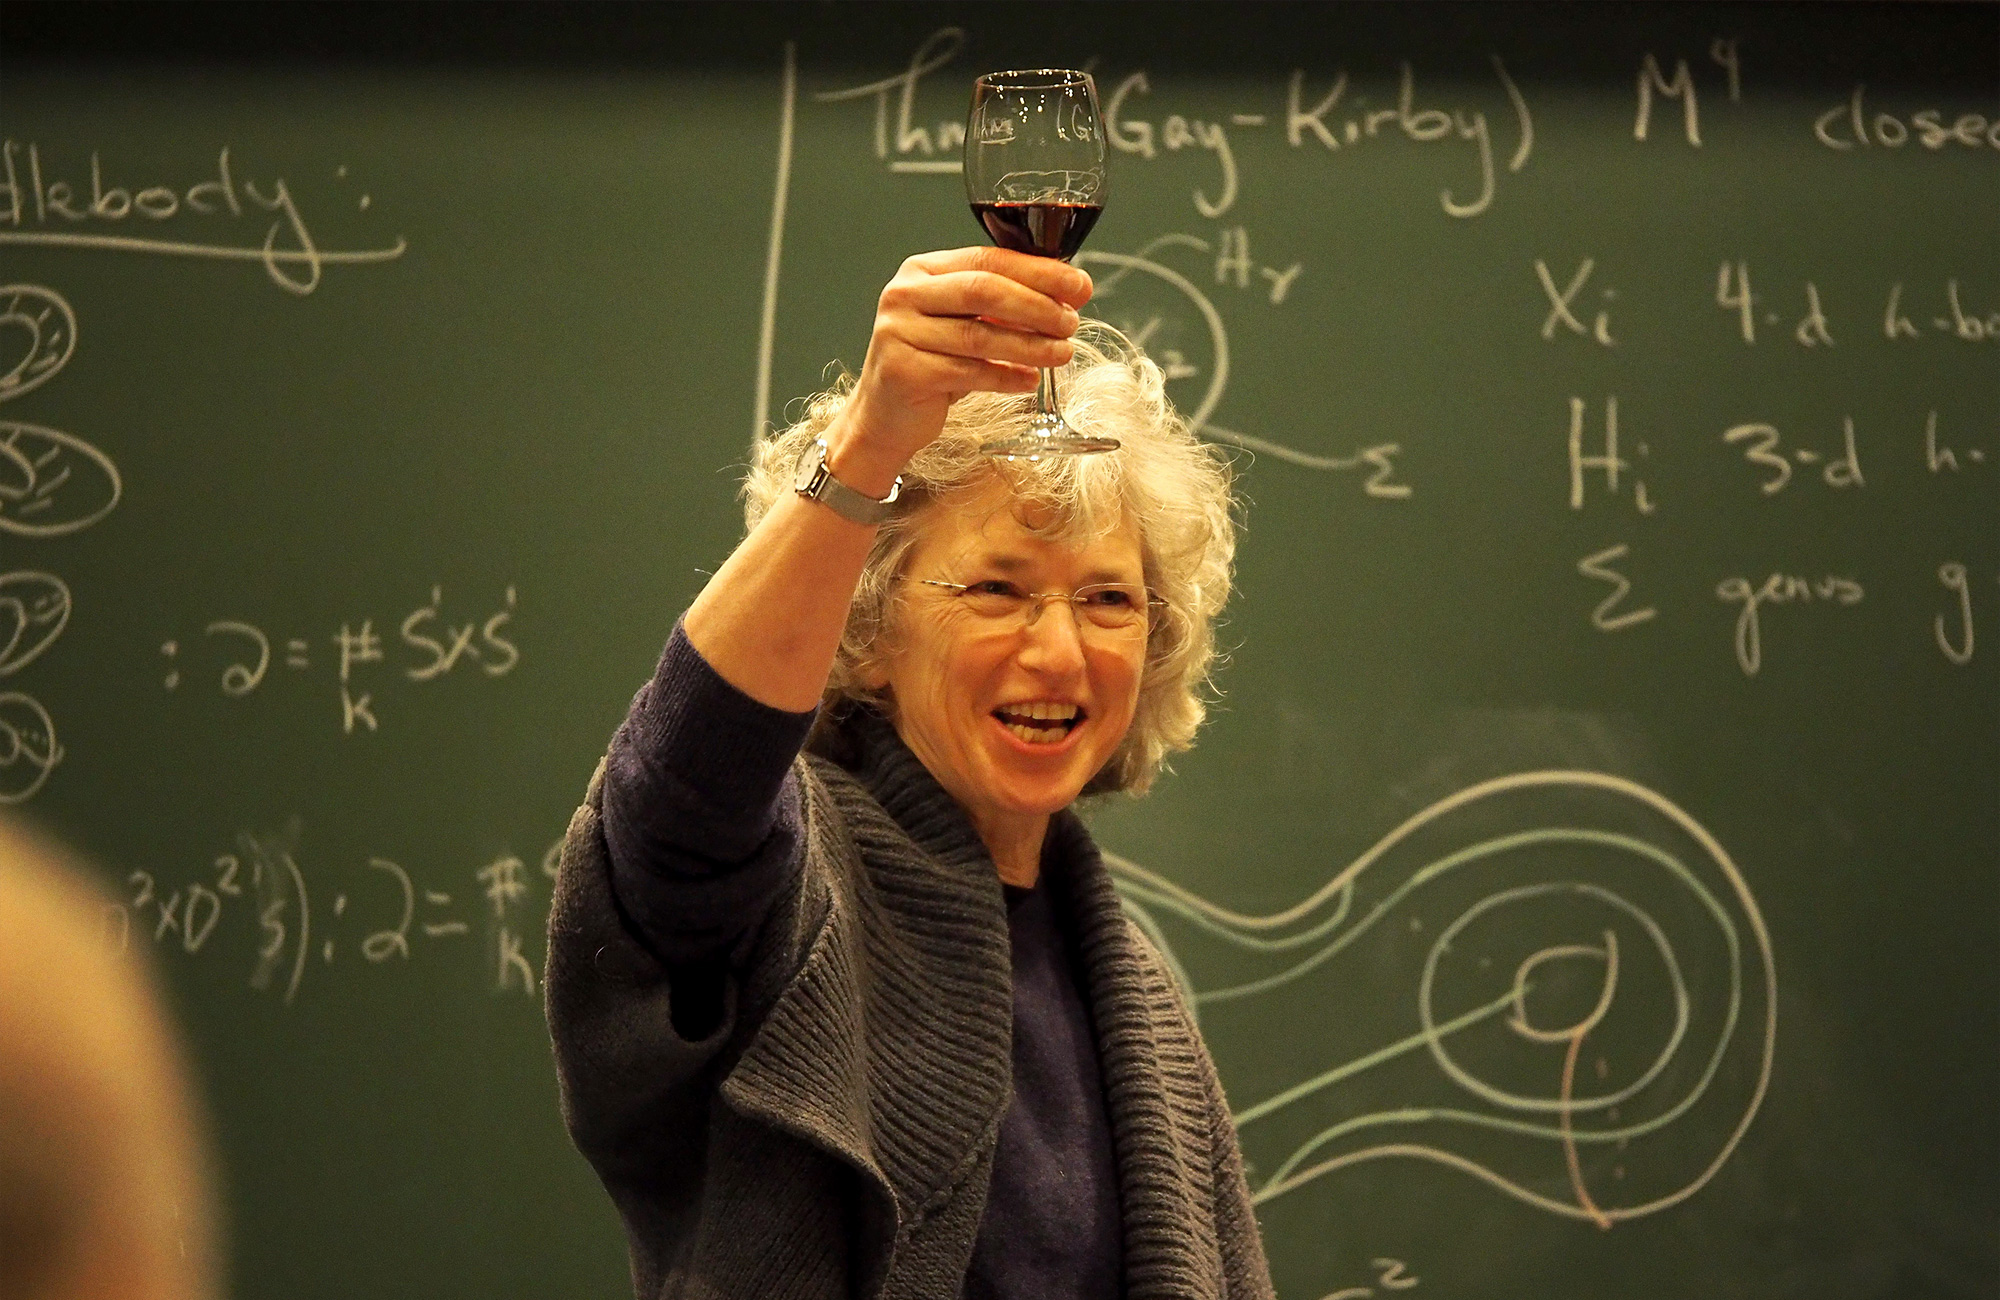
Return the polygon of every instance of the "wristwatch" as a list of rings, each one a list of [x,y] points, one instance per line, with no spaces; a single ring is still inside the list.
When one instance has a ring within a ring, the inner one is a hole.
[[[794,483],[795,490],[801,495],[825,505],[849,521],[868,526],[879,525],[891,515],[890,506],[899,498],[903,478],[898,476],[886,497],[879,500],[868,496],[835,479],[826,464],[828,450],[825,438],[817,438],[800,457]]]

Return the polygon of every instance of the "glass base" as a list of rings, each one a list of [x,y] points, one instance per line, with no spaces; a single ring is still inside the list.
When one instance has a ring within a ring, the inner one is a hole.
[[[1118,450],[1121,444],[1116,438],[1078,434],[1056,413],[1044,413],[1036,416],[1025,431],[1013,436],[989,441],[980,445],[981,453],[994,457],[1036,460],[1043,457],[1093,454]]]

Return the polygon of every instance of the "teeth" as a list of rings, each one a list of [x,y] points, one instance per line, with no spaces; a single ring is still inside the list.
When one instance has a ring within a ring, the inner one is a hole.
[[[1063,740],[1069,732],[1071,724],[1080,717],[1081,711],[1075,704],[1045,701],[1024,701],[1003,706],[994,711],[997,720],[1018,738],[1029,744],[1054,744]]]

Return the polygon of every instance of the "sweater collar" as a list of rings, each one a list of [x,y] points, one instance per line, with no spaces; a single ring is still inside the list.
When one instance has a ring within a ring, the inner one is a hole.
[[[1163,1300],[1222,1295],[1213,1214],[1216,1172],[1210,1117],[1203,1108],[1205,1067],[1193,1024],[1179,1013],[1179,994],[1126,914],[1096,843],[1073,810],[1053,818],[1045,867],[1061,872],[1094,1027],[1119,1179],[1124,1233],[1125,1294],[1129,1300]]]
[[[844,723],[846,746],[836,759],[847,767],[913,841],[941,865],[955,869],[979,868],[991,876],[995,871],[990,854],[962,806],[945,789],[902,740],[887,717],[869,707],[858,707]]]
[[[997,877],[991,855],[963,807],[910,750],[884,714],[862,705],[842,720],[840,741],[821,752],[851,772],[913,841],[939,863],[952,868],[978,868]],[[1081,818],[1070,808],[1052,815],[1043,844],[1041,866],[1065,883],[1079,869],[1105,875],[1100,856]]]
[[[1121,1196],[1126,1294],[1134,1300],[1221,1295],[1212,1209],[1214,1168],[1208,1114],[1201,1106],[1203,1071],[1192,1025],[1166,1007],[1179,997],[1127,918],[1094,839],[1073,809],[1052,816],[1042,860],[1071,918],[1097,1043]],[[963,962],[979,946],[1000,1000],[986,1007],[989,1068],[1004,1072],[1011,1055],[1006,975],[1007,950],[997,873],[967,815],[900,739],[887,719],[873,710],[858,709],[842,722],[838,745],[822,752],[847,769],[905,834],[955,881],[990,892],[991,910],[952,939]],[[958,1131],[954,1141],[993,1141],[1005,1086],[965,1109],[962,1117],[983,1116]],[[907,1198],[911,1170],[890,1179]],[[931,1065],[940,1074],[950,1068],[942,1058]],[[936,1186],[937,1169],[918,1185]]]

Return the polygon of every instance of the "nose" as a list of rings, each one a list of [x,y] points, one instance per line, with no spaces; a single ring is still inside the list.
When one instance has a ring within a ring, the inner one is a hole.
[[[1080,617],[1073,602],[1058,596],[1038,600],[1030,611],[1022,632],[1024,644],[1020,657],[1024,667],[1052,675],[1081,673],[1084,665]]]

